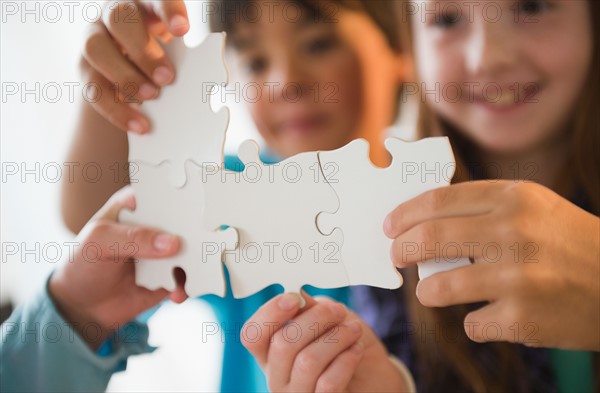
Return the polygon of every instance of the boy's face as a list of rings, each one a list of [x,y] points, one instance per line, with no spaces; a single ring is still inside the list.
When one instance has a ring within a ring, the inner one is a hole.
[[[418,75],[424,86],[420,89],[436,92],[428,95],[426,103],[486,151],[499,154],[519,154],[533,151],[559,136],[569,122],[590,70],[592,49],[592,35],[588,1],[524,0],[518,2],[485,0],[474,6],[472,2],[438,1],[413,2],[421,10],[412,17]]]
[[[271,149],[280,156],[286,157],[306,151],[328,150],[341,147],[354,137],[361,114],[362,90],[359,61],[350,46],[339,37],[335,21],[328,21],[301,7],[292,2],[275,2],[277,6],[268,7],[259,0],[258,5],[262,11],[262,17],[254,23],[245,21],[237,25],[232,38],[238,57],[240,78],[244,84],[252,84],[252,91],[259,90],[261,94],[247,103],[259,131]]]

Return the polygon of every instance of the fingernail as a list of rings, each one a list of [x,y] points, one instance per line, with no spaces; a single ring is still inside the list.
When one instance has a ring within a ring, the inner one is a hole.
[[[419,280],[419,281],[416,286],[415,293],[416,296],[419,301],[421,302],[421,297],[420,297],[422,289],[422,282],[424,281]]]
[[[396,261],[395,255],[395,251],[393,246],[391,246],[389,251],[390,259],[394,265],[394,266],[398,268],[402,267],[398,261]]]
[[[392,231],[392,225],[390,216],[389,215],[385,218],[383,227],[384,233],[386,236],[391,237]]]
[[[362,328],[362,327],[358,321],[357,320],[353,320],[345,323],[344,324],[350,331],[354,333],[358,333],[361,332]]]
[[[333,303],[335,304],[331,304],[330,307],[334,314],[338,319],[343,319],[346,315],[346,308],[342,305],[338,303]]]
[[[189,24],[186,18],[181,15],[176,15],[171,18],[170,23],[169,25],[171,30],[175,30],[179,31],[186,30],[189,26]]]
[[[139,96],[143,99],[149,99],[155,97],[158,91],[158,89],[153,85],[149,83],[145,83],[140,86],[139,92]]]
[[[169,250],[172,246],[175,239],[174,236],[166,234],[158,234],[154,239],[154,246],[157,250],[161,251],[165,251]]]
[[[160,66],[155,69],[153,73],[153,79],[158,85],[163,86],[169,83],[173,79],[174,75],[174,74],[170,69],[165,66]]]
[[[279,308],[285,311],[289,311],[299,306],[300,304],[300,299],[298,294],[292,293],[287,293],[283,295],[279,298],[278,304]]]
[[[357,354],[362,354],[364,350],[364,347],[361,341],[356,342],[351,348],[351,351]]]
[[[132,120],[128,121],[127,126],[128,130],[133,132],[135,133],[142,134],[145,130],[143,124],[138,120]]]

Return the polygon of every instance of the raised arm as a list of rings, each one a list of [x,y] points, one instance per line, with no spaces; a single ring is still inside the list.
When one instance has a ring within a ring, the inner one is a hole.
[[[107,200],[116,191],[129,183],[127,157],[128,145],[125,131],[143,133],[150,130],[149,122],[134,104],[158,97],[161,88],[174,80],[175,70],[158,42],[157,37],[164,39],[185,34],[189,28],[187,13],[183,0],[168,0],[158,3],[142,3],[131,1],[106,2],[101,20],[91,25],[87,33],[80,68],[86,86],[97,87],[96,91],[88,90],[84,96],[95,98],[82,101],[73,142],[68,155],[69,173],[63,180],[62,213],[68,228],[77,233],[89,219]]]

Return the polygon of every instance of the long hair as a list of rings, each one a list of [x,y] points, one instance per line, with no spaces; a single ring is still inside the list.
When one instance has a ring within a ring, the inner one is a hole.
[[[528,391],[535,390],[535,381],[529,381],[522,370],[527,367],[522,358],[520,346],[506,343],[493,343],[473,345],[462,330],[457,341],[451,343],[441,340],[434,343],[416,340],[417,358],[420,364],[427,391],[444,390],[444,385],[456,388],[456,384],[471,391],[511,391],[516,388],[515,379],[522,375],[521,388]],[[569,127],[570,149],[568,162],[561,174],[563,183],[572,183],[577,189],[582,190],[590,210],[597,215],[600,211],[600,133],[597,106],[600,101],[600,78],[598,74],[600,49],[600,1],[589,0],[593,37],[593,60],[587,80]],[[448,137],[455,153],[457,168],[452,184],[472,180],[468,166],[476,156],[476,146],[449,124],[441,119],[429,106],[420,101],[417,124],[417,138],[443,135]],[[404,289],[413,321],[424,326],[462,326],[465,316],[470,310],[466,305],[442,308],[429,308],[422,306],[414,296],[418,279],[415,269],[407,274]],[[473,351],[479,350],[484,346],[495,355],[497,371],[492,374],[477,362]],[[400,23],[402,52],[413,54],[412,31],[409,17],[406,23]],[[600,362],[596,353],[596,376],[600,375]],[[596,391],[600,391],[600,379],[596,377]]]

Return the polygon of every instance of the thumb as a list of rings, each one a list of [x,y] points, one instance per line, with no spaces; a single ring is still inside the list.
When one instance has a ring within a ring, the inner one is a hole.
[[[119,214],[122,209],[135,210],[136,206],[136,200],[134,190],[130,185],[128,185],[115,192],[93,217],[93,219],[103,219],[115,221],[118,221]]]

